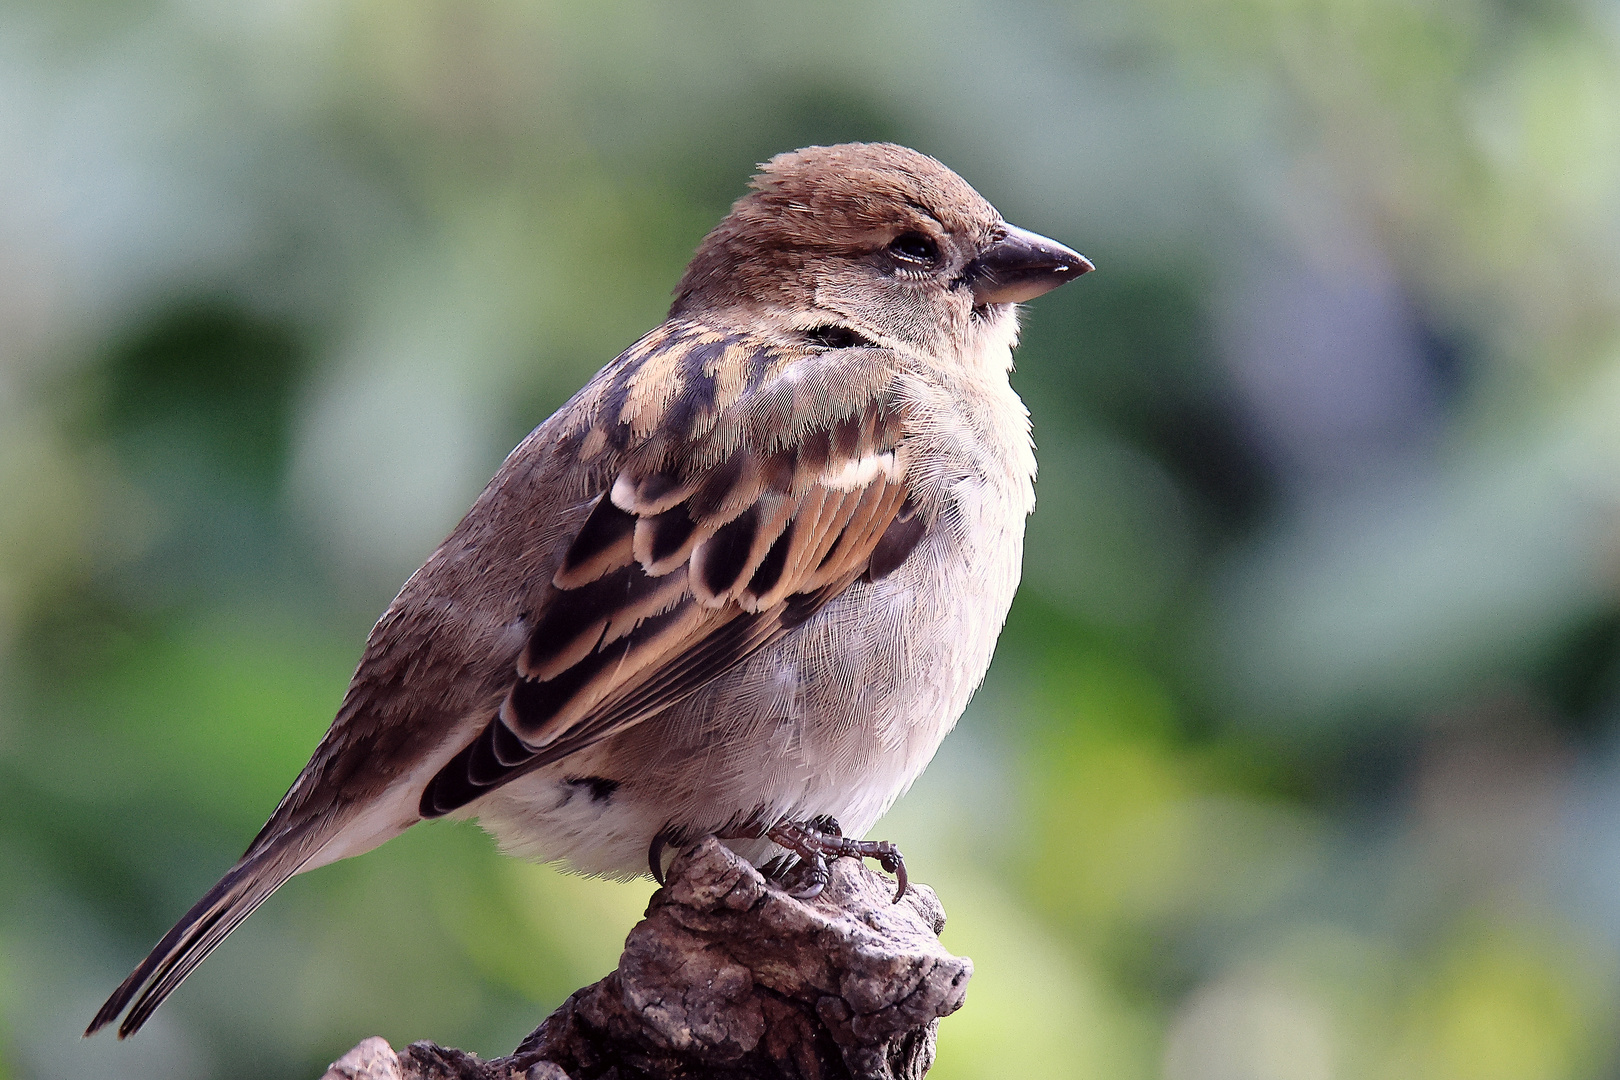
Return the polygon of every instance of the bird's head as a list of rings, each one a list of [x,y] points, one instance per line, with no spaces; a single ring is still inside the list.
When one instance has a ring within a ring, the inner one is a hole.
[[[725,219],[705,238],[677,288],[672,317],[734,313],[752,320],[780,321],[803,331],[858,337],[885,344],[902,344],[940,356],[956,350],[973,337],[975,325],[1011,321],[1013,304],[1033,298],[1092,269],[1090,261],[1061,244],[1007,224],[997,210],[958,175],[931,157],[895,144],[874,143],[811,147],[778,155],[765,164]]]

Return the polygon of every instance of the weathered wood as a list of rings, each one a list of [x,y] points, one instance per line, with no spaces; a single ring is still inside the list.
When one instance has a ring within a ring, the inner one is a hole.
[[[831,883],[815,900],[798,901],[765,880],[758,871],[711,838],[681,855],[671,867],[669,885],[652,896],[646,918],[631,931],[616,972],[574,994],[508,1057],[486,1062],[461,1051],[418,1042],[397,1053],[378,1037],[363,1041],[331,1067],[322,1080],[665,1080],[698,1076],[732,1080],[921,1080],[932,1063],[937,1022],[962,1006],[972,961],[949,954],[937,939],[945,916],[931,888],[914,884],[903,901],[892,904],[893,882],[849,858],[834,863]]]

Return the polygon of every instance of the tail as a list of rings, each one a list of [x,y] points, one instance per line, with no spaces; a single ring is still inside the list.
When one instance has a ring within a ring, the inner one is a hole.
[[[115,1020],[133,1000],[134,1004],[117,1030],[120,1040],[136,1032],[154,1011],[209,954],[222,943],[226,936],[302,866],[315,851],[303,842],[309,830],[300,829],[260,847],[257,842],[227,874],[185,914],[102,1006],[84,1033],[87,1037]]]

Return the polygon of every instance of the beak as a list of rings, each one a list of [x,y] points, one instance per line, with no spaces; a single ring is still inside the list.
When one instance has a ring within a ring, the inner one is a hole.
[[[965,268],[964,278],[974,294],[975,305],[1023,302],[1039,296],[1093,269],[1093,264],[1082,255],[1051,239],[1009,225],[1003,238],[987,248]]]

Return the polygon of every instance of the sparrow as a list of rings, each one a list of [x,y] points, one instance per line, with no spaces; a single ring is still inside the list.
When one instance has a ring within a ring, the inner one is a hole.
[[[665,321],[619,355],[514,450],[465,516],[381,615],[330,729],[246,853],[172,928],[94,1016],[87,1036],[125,1014],[117,1034],[128,1037],[229,933],[291,876],[368,851],[426,818],[475,817],[506,852],[608,877],[662,876],[664,855],[712,834],[810,896],[825,882],[827,857],[874,857],[905,886],[903,859],[891,843],[859,840],[924,769],[984,676],[1018,583],[1036,465],[1028,413],[1009,383],[1021,304],[1093,269],[1066,246],[1011,225],[963,179],[933,158],[892,143],[803,148],[771,159],[693,256]]]

